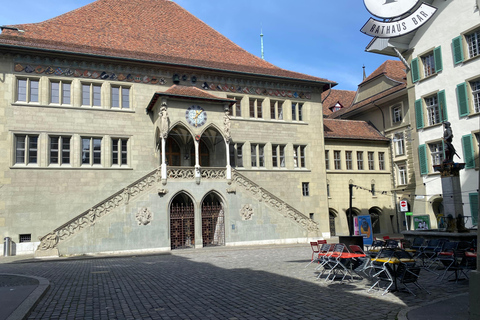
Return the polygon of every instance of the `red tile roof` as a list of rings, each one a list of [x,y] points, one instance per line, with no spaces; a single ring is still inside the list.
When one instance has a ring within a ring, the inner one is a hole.
[[[372,73],[366,78],[365,78],[359,86],[371,80],[383,75],[397,82],[406,83],[406,74],[405,65],[400,61],[391,60],[387,60],[381,65]]]
[[[324,135],[325,139],[346,139],[363,140],[367,140],[390,141],[385,137],[376,129],[372,125],[365,121],[349,120],[328,119],[324,119]]]
[[[406,79],[406,72],[404,64],[400,61],[387,60],[381,65],[370,75],[360,84],[358,90],[362,90],[362,86],[364,86],[367,82],[371,80],[382,76],[386,77],[395,81],[395,85],[390,88],[356,103],[347,108],[343,108],[334,113],[328,116],[331,118],[338,118],[343,116],[355,110],[357,110],[374,102],[380,99],[387,97],[400,91],[406,89],[407,82]]]
[[[164,96],[168,97],[185,99],[198,100],[203,100],[217,102],[231,103],[235,103],[237,101],[234,99],[222,98],[211,94],[201,89],[191,86],[173,85],[168,89],[164,92],[156,92],[152,98],[146,109],[151,110],[155,104],[159,97]]]
[[[352,103],[355,97],[356,93],[355,91],[341,90],[330,90],[332,91],[327,91],[322,94],[322,102],[326,97],[326,99],[323,103],[323,115],[328,115],[332,114],[331,108],[335,106],[339,102],[344,108],[348,108]]]
[[[40,23],[16,25],[19,29],[24,29],[24,34],[6,29],[0,36],[0,44],[22,47],[81,53],[181,65],[259,75],[263,75],[321,83],[335,83],[328,80],[282,69],[273,65],[246,51],[182,8],[174,2],[165,0],[99,0],[85,6]]]

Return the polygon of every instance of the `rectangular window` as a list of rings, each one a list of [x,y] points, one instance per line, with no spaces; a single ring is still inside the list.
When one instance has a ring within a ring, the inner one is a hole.
[[[258,145],[258,150],[259,160],[258,158],[259,167],[265,167],[264,154],[264,145]]]
[[[231,143],[230,146],[230,162],[232,167],[243,167],[243,151],[242,153],[243,144],[239,143]]]
[[[305,146],[302,146],[294,145],[294,167],[297,168],[297,167],[304,168],[306,167],[306,161]]]
[[[39,102],[39,80],[37,79],[33,79],[27,78],[29,79],[17,79],[17,98],[16,100],[20,102]]]
[[[263,100],[257,99],[251,99],[249,100],[250,118],[261,118],[263,117],[262,112],[262,106]]]
[[[330,197],[330,185],[331,184],[327,183],[327,197]]]
[[[443,143],[441,142],[438,142],[434,143],[428,144],[430,151],[432,165],[440,165],[443,161],[444,157],[443,152]]]
[[[285,167],[285,146],[283,145],[272,145],[272,163],[273,167]]]
[[[362,170],[364,169],[363,162],[363,151],[357,151],[357,168],[358,170]]]
[[[101,85],[99,84],[92,84],[94,83],[87,84],[83,83],[85,84],[82,84],[82,105],[85,106],[101,106]]]
[[[257,144],[252,144],[251,147],[251,166],[253,167],[257,167]]]
[[[227,96],[227,98],[232,99],[234,99],[236,102],[232,105],[230,113],[230,115],[237,117],[241,117],[241,98],[239,97],[231,96]]]
[[[112,86],[111,91],[111,108],[129,109],[130,107],[130,89],[129,87],[119,86]]]
[[[352,151],[347,151],[345,152],[346,164],[346,169],[349,170],[353,170],[353,164]]]
[[[405,162],[397,165],[398,169],[398,185],[406,185],[407,183],[407,170]]]
[[[299,121],[303,121],[303,105],[302,103],[298,103],[298,119]]]
[[[375,196],[376,193],[375,188],[375,184],[371,184],[371,190],[372,196]]]
[[[309,196],[309,183],[307,182],[302,182],[302,192],[303,196]]]
[[[24,135],[18,134],[20,135],[15,135],[15,164],[26,164],[24,165],[32,164],[37,164],[38,148],[38,135]]]
[[[329,162],[329,150],[325,150],[325,164],[326,170],[329,170],[330,169]]]
[[[428,122],[429,126],[437,124],[441,122],[441,117],[439,108],[438,104],[437,95],[425,98],[425,102],[428,116]]]
[[[102,138],[86,138],[82,137],[82,153],[81,157],[83,165],[97,165],[101,164],[101,148]]]
[[[368,152],[368,166],[369,170],[373,170],[375,169],[374,162],[374,152]]]
[[[271,115],[270,115],[272,120],[274,119],[279,120],[283,120],[283,103],[280,101],[271,100],[270,105],[270,111]]]
[[[56,164],[60,165],[65,164],[70,164],[70,146],[71,136],[50,136],[50,164]]]
[[[112,138],[112,165],[117,165],[119,166],[123,165],[127,165],[128,161],[128,151],[127,147],[128,143],[128,139],[124,138]]]
[[[395,124],[402,122],[403,116],[402,111],[402,107],[400,106],[394,106],[392,109],[392,122]]]
[[[405,153],[405,149],[404,134],[402,133],[397,133],[394,135],[393,142],[394,142],[395,154],[397,156],[404,155]]]
[[[480,30],[477,30],[465,36],[465,38],[468,46],[469,58],[472,58],[480,54]]]
[[[480,111],[480,80],[478,80],[470,83],[472,92],[472,98],[473,103],[474,113],[479,113]]]
[[[379,170],[385,170],[385,156],[384,152],[379,152],[378,155],[379,166]]]
[[[341,151],[334,150],[334,164],[335,170],[341,170]]]
[[[297,113],[296,114],[297,105],[296,103],[292,103],[292,121],[296,121],[297,117],[296,115]]]
[[[31,234],[20,234],[19,237],[19,241],[20,243],[31,242]]]
[[[71,103],[71,84],[70,82],[58,81],[51,81],[50,84],[50,103],[55,104],[66,105],[70,105]]]
[[[433,52],[432,53],[421,57],[423,66],[424,76],[425,77],[431,76],[431,75],[435,74],[435,62]]]

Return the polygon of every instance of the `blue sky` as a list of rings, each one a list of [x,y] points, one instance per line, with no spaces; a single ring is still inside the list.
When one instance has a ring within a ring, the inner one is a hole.
[[[336,89],[355,90],[362,79],[362,66],[365,65],[367,76],[386,60],[395,58],[365,52],[365,48],[372,38],[359,32],[370,16],[361,0],[340,0],[336,1],[318,0],[242,0],[238,1],[228,0],[173,0],[178,4],[246,50],[258,56],[261,56],[260,43],[260,31],[263,30],[265,60],[282,68],[328,79],[337,82]],[[0,25],[40,22],[67,12],[93,2],[92,0],[10,0],[3,3],[0,10]]]

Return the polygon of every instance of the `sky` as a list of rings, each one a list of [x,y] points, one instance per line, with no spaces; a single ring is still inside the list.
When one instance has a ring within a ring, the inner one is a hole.
[[[355,91],[363,78],[363,65],[368,76],[386,60],[398,60],[396,58],[365,52],[366,47],[372,38],[359,31],[371,16],[366,9],[362,0],[340,0],[336,1],[320,0],[242,0],[238,1],[228,0],[172,0],[247,51],[260,57],[261,51],[260,33],[263,33],[265,60],[281,68],[303,73],[337,82],[335,89]],[[4,1],[0,9],[0,25],[6,25],[41,22],[93,2],[92,0],[17,0],[13,1]]]

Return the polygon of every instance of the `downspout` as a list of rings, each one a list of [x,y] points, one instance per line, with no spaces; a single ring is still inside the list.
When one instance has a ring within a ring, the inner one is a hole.
[[[393,50],[394,50],[398,57],[402,62],[405,65],[406,69],[407,74],[410,69],[410,67],[408,63],[403,56],[398,50],[396,47],[392,46]]]
[[[322,105],[323,108],[323,105],[324,101],[328,98],[331,93],[332,84],[330,82],[329,85],[329,92],[325,98],[321,101]]]

